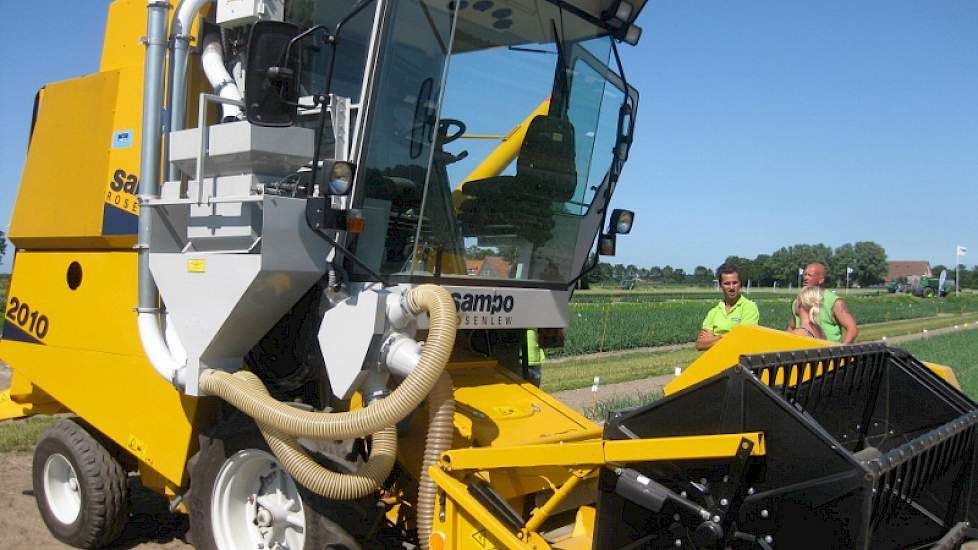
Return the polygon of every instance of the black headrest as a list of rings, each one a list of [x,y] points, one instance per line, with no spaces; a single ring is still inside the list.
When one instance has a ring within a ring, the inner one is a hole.
[[[575,153],[574,127],[568,120],[540,114],[532,120],[527,130],[517,161],[517,176],[525,180],[523,184],[532,186],[536,192],[544,194],[556,201],[561,202],[571,199],[577,186],[577,175]]]

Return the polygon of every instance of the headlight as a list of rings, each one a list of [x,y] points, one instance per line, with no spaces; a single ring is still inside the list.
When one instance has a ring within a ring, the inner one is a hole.
[[[355,169],[355,165],[351,163],[342,161],[335,161],[332,165],[328,173],[328,182],[327,186],[329,195],[340,196],[348,194],[351,188]]]

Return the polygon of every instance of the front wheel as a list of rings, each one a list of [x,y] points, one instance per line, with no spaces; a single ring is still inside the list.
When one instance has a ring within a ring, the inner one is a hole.
[[[191,485],[189,498],[191,538],[197,550],[361,550],[352,534],[368,530],[375,520],[357,511],[363,510],[358,501],[347,503],[329,501],[299,485],[284,469],[269,449],[252,421],[238,418],[218,426],[212,437],[205,438],[199,453],[192,462],[190,469]]]
[[[113,452],[111,443],[104,443],[74,419],[63,419],[48,428],[42,435],[35,448],[32,467],[33,490],[41,516],[50,531],[58,540],[78,548],[98,548],[108,544],[119,536],[128,519],[127,488],[127,471]]]

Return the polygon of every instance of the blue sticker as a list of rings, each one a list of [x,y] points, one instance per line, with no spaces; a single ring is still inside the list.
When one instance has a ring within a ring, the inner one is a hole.
[[[123,131],[118,131],[113,133],[112,148],[127,148],[132,146],[133,140],[133,130],[125,130]]]

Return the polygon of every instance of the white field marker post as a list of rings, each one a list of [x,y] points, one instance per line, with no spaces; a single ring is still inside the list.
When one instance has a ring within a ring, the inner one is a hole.
[[[591,388],[592,394],[592,409],[596,409],[597,403],[597,393],[600,381],[600,377],[594,376],[593,383]]]
[[[960,261],[960,257],[967,254],[967,248],[961,245],[957,245],[956,250],[955,273],[955,295],[958,296],[960,292],[959,270]]]

